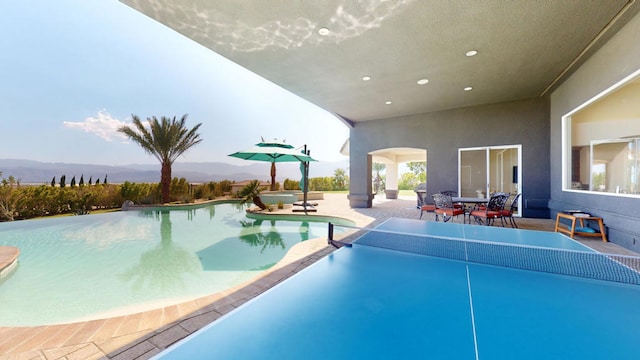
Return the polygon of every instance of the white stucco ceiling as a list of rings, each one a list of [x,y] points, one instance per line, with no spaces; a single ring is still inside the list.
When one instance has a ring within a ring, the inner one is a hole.
[[[282,87],[353,123],[469,106],[529,98],[546,94],[575,69],[640,8],[635,1],[619,0],[478,0],[324,0],[320,1],[280,0],[261,1],[257,0],[120,0],[124,3]],[[330,30],[327,36],[319,35],[318,30],[324,27]],[[464,54],[477,49],[478,55],[469,57]],[[427,84],[417,85],[418,79],[429,79]],[[470,92],[462,90],[468,86],[474,87]],[[363,76],[370,76],[372,80],[362,81]]]

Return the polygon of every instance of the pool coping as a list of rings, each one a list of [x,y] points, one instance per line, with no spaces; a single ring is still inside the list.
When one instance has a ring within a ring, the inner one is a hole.
[[[20,253],[20,249],[16,247],[10,246],[0,246],[0,278],[7,276],[17,267],[17,261]]]

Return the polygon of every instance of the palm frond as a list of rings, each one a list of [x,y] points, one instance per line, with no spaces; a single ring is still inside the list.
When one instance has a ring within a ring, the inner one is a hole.
[[[165,117],[158,118],[154,116],[147,119],[148,127],[144,125],[138,116],[132,115],[132,121],[135,129],[128,126],[123,126],[117,130],[126,135],[131,141],[136,143],[142,147],[146,152],[154,156],[162,163],[171,164],[181,155],[195,145],[201,142],[202,140],[197,132],[202,123],[199,123],[190,130],[186,128],[186,120],[188,115],[184,114],[180,119]]]

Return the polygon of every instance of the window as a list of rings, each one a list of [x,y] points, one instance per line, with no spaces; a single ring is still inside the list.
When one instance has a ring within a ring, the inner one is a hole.
[[[563,117],[563,191],[581,191],[622,196],[640,196],[640,69],[634,73]]]

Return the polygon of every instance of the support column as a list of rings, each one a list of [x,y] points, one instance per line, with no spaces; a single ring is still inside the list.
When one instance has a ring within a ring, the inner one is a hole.
[[[396,161],[392,163],[387,163],[385,167],[386,171],[386,179],[385,194],[387,199],[397,199],[398,195],[398,165]]]
[[[350,156],[350,192],[348,197],[351,208],[371,208],[373,199],[372,188],[372,156],[368,154],[364,154],[364,156],[358,156],[359,154],[352,152]]]

